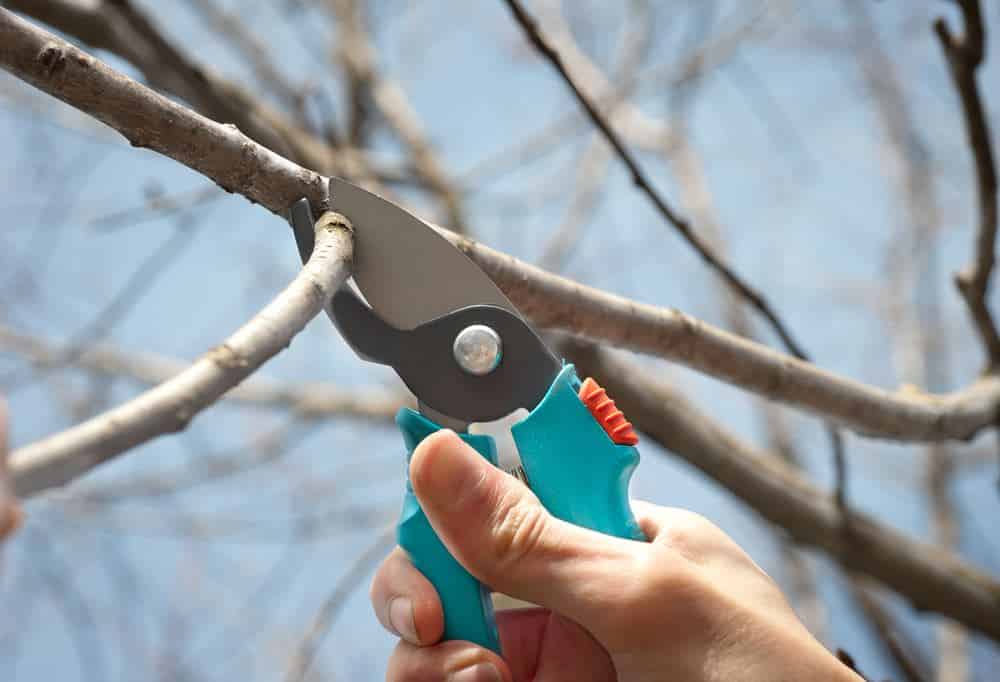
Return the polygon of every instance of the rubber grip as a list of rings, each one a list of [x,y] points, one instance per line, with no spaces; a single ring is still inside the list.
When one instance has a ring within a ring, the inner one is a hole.
[[[466,640],[500,654],[500,647],[489,589],[485,587],[454,559],[440,540],[423,512],[407,477],[406,491],[402,512],[397,529],[399,545],[407,552],[413,564],[434,586],[441,600],[444,614],[444,640]],[[405,408],[398,412],[396,421],[403,435],[408,453],[408,463],[414,450],[423,439],[440,429],[438,425],[412,410]],[[497,455],[493,438],[483,435],[459,434],[462,439],[493,465],[497,465]]]
[[[632,515],[628,495],[629,482],[639,460],[639,453],[634,446],[615,444],[577,394],[581,384],[572,364],[566,364],[544,397],[528,417],[511,428],[530,487],[550,513],[565,521],[606,534],[633,540],[647,540]]]

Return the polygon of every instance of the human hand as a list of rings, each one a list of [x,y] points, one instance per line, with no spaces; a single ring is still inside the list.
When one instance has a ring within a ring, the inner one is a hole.
[[[8,425],[6,404],[0,398],[0,542],[18,527],[21,517],[19,509],[13,496],[12,489],[8,480],[7,457]]]
[[[689,682],[811,680],[860,681],[813,638],[798,620],[774,582],[721,530],[695,513],[634,502],[635,517],[651,542],[641,543],[603,535],[554,519],[521,482],[488,464],[450,431],[441,431],[424,440],[411,457],[410,479],[422,507],[442,541],[469,572],[494,589],[546,608],[497,612],[497,623],[505,659],[466,641],[439,642],[443,629],[443,614],[436,591],[398,547],[383,563],[372,582],[371,599],[376,615],[385,627],[402,638],[389,660],[387,678],[390,682],[555,682],[684,680]]]

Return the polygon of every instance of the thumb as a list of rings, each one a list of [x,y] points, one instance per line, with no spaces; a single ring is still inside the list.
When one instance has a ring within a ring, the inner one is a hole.
[[[410,482],[430,523],[453,556],[473,575],[496,590],[552,609],[583,624],[598,622],[594,619],[621,605],[623,576],[634,575],[638,553],[634,543],[587,530],[552,517],[525,484],[488,463],[453,432],[442,430],[426,438],[415,450],[410,463]]]

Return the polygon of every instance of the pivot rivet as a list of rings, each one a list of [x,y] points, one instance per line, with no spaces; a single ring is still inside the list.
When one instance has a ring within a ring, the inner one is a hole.
[[[470,374],[480,376],[488,374],[494,370],[500,363],[502,355],[502,344],[500,336],[491,328],[485,325],[475,324],[467,327],[457,334],[453,346],[453,353],[456,361],[463,371]]]

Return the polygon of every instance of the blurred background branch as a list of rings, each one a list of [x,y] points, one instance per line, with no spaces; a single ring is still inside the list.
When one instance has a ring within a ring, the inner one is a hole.
[[[540,327],[568,332],[567,356],[598,377],[646,435],[635,495],[698,510],[730,532],[779,583],[811,629],[831,648],[846,649],[871,679],[986,680],[997,667],[1000,548],[994,535],[998,339],[992,310],[997,198],[992,136],[997,116],[987,85],[1000,77],[987,40],[998,16],[990,2],[838,3],[833,9],[786,2],[574,3],[529,1],[490,4],[341,0],[141,2],[137,0],[6,0],[0,10],[0,63],[23,81],[0,79],[6,229],[0,234],[0,389],[11,403],[13,440],[21,454],[134,402],[190,371],[188,362],[266,305],[299,268],[283,222],[242,198],[280,215],[300,195],[322,204],[324,175],[344,176],[412,208],[477,261]],[[398,505],[404,473],[392,414],[410,399],[392,374],[359,362],[327,324],[298,333],[294,345],[171,439],[156,439],[67,486],[23,501],[24,523],[5,545],[0,580],[0,669],[5,679],[275,679],[379,679],[388,647],[358,589],[392,540],[384,531]],[[850,509],[846,507],[846,451],[851,452]],[[590,343],[638,352],[629,358]]]

